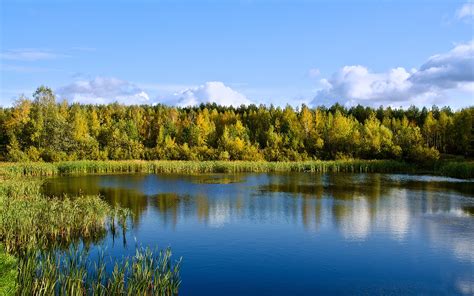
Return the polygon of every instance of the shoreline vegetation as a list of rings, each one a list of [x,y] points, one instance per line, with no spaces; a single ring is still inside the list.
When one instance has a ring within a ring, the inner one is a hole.
[[[331,173],[343,172],[350,173],[392,173],[427,174],[466,179],[474,178],[474,161],[444,161],[440,160],[426,164],[419,164],[393,160],[345,160],[323,161],[277,162],[255,161],[158,161],[125,160],[121,161],[71,161],[51,163],[41,162],[10,163],[6,162],[0,163],[0,179],[5,178],[32,177],[43,177],[63,175],[86,174],[140,173],[181,173],[185,174],[206,173],[240,173],[249,172],[253,173],[276,172],[298,172]]]
[[[66,196],[49,197],[42,194],[41,190],[42,180],[34,177],[42,165],[30,166],[32,174],[23,174],[13,173],[12,167],[1,163],[0,176],[0,295],[171,295],[177,295],[180,283],[179,273],[181,260],[171,260],[171,249],[153,251],[147,248],[137,248],[135,254],[111,265],[107,264],[109,257],[105,253],[101,255],[99,260],[93,260],[89,255],[89,247],[100,242],[109,233],[115,237],[124,236],[127,229],[131,213],[126,209],[119,207],[113,208],[99,196]]]

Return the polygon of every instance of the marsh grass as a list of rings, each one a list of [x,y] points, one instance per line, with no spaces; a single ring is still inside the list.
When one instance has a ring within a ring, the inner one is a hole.
[[[17,260],[13,256],[8,254],[0,246],[0,295],[14,295],[16,288],[17,270],[16,265],[17,267]]]
[[[67,244],[78,238],[96,240],[104,235],[112,216],[116,215],[111,207],[98,196],[60,197],[48,198],[39,193],[41,184],[37,181],[31,181],[6,180],[0,186],[0,240],[8,253],[17,253],[33,247],[38,248],[45,242],[52,243],[59,242]]]
[[[114,236],[121,228],[124,238],[131,212],[121,207],[112,208],[98,196],[76,196],[46,197],[41,192],[42,180],[27,176],[38,176],[37,171],[44,175],[48,171],[27,165],[22,168],[10,168],[7,175],[2,171],[0,182],[0,260],[0,294],[13,295],[176,295],[180,284],[179,273],[181,261],[171,263],[171,251],[153,252],[149,249],[137,249],[135,256],[116,262],[112,271],[106,269],[107,265],[102,256],[99,260],[91,260],[86,250],[90,244],[100,242],[109,230]],[[14,176],[23,172],[26,176]],[[82,249],[71,247],[81,245]]]
[[[86,249],[73,246],[65,251],[34,251],[19,259],[18,278],[19,278],[17,294],[22,295],[171,295],[177,295],[181,282],[179,275],[182,260],[172,261],[172,254],[170,249],[159,251],[153,251],[148,248],[137,248],[134,256],[124,258],[120,261],[114,263],[111,270],[107,270],[107,261],[111,260],[102,253],[96,261],[89,260],[89,254]]]
[[[361,172],[365,173],[374,172],[410,172],[415,170],[414,166],[403,162],[388,160],[347,160],[325,161],[284,162],[246,161],[140,161],[132,160],[130,161],[81,161],[50,163],[4,163],[0,165],[0,175],[13,177],[26,176],[49,176],[71,174],[96,174],[119,173],[133,173],[137,172],[144,173],[225,173],[253,172],[317,172],[321,173],[330,172]]]
[[[39,162],[23,163],[0,163],[0,178],[25,177],[39,177],[61,175],[132,173],[173,173],[190,174],[209,173],[280,172],[298,172],[331,173],[343,172],[350,173],[426,173],[461,178],[474,178],[474,162],[462,161],[457,162],[451,161],[440,161],[424,165],[392,160],[345,160],[323,161],[318,160],[297,162],[236,161],[150,161],[130,160],[128,161],[79,161],[48,163]]]
[[[453,161],[449,162],[442,163],[436,167],[436,171],[441,175],[457,178],[467,179],[474,178],[474,161],[458,161],[456,162]]]

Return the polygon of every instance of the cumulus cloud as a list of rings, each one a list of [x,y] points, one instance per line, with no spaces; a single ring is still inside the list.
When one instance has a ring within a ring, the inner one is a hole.
[[[427,62],[422,65],[418,71],[414,73],[410,79],[414,82],[426,84],[434,84],[441,88],[455,88],[460,84],[472,82],[474,81],[474,40],[468,43],[458,45],[448,53],[444,54],[435,55],[429,58]]]
[[[457,12],[456,15],[458,19],[471,20],[474,18],[474,2],[468,1],[470,2],[465,3]]]
[[[163,99],[163,103],[185,107],[198,105],[202,103],[215,103],[219,105],[232,106],[248,105],[252,103],[246,96],[238,92],[227,86],[223,82],[215,81],[211,81],[197,87],[189,88],[179,92],[177,92],[170,96]]]
[[[54,59],[62,57],[66,57],[66,55],[56,53],[48,51],[37,49],[14,49],[16,50],[11,50],[0,53],[0,58],[6,60],[30,61],[45,60]]]
[[[59,88],[57,91],[61,98],[69,100],[71,102],[79,102],[89,104],[105,104],[114,102],[118,102],[124,104],[142,104],[149,103],[150,99],[148,94],[143,90],[134,84],[120,79],[107,77],[96,77],[95,79],[89,80],[78,80],[66,86]]]
[[[401,67],[391,69],[386,72],[376,73],[361,65],[349,66],[344,67],[329,78],[320,80],[321,88],[311,103],[317,105],[338,102],[348,105],[360,104],[377,106],[381,104],[386,105],[407,106],[411,104],[435,104],[446,98],[446,91],[452,90],[471,93],[474,86],[474,41],[457,45],[449,52],[432,56],[418,69],[407,70]]]

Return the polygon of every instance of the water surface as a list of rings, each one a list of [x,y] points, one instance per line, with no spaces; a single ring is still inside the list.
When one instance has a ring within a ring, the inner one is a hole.
[[[326,174],[291,173],[287,174],[255,174],[153,175],[149,174],[72,176],[49,179],[44,190],[51,195],[74,194],[99,194],[111,204],[129,208],[133,213],[132,229],[122,239],[109,235],[95,248],[105,248],[116,258],[134,253],[136,245],[164,248],[170,245],[175,256],[183,256],[181,295],[264,295],[381,294],[474,295],[474,182],[439,177],[379,174]]]

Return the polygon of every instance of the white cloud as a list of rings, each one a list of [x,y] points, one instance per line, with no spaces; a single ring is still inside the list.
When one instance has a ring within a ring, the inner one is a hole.
[[[132,104],[142,104],[149,103],[150,99],[148,94],[143,90],[132,83],[115,78],[105,77],[97,77],[91,80],[78,80],[66,86],[59,88],[57,91],[61,98],[69,100],[71,102],[79,102],[89,104],[105,104],[115,102],[129,105]]]
[[[210,81],[200,86],[183,90],[163,99],[163,103],[185,107],[186,106],[194,106],[203,103],[215,103],[219,105],[232,106],[248,105],[252,103],[246,96],[238,92],[218,81]]]
[[[366,67],[359,65],[344,67],[329,78],[320,80],[321,88],[311,103],[317,105],[338,102],[348,105],[362,104],[375,106],[384,105],[407,106],[413,104],[430,104],[443,103],[447,96],[446,92],[452,90],[466,93],[472,97],[474,85],[474,41],[457,45],[447,53],[435,55],[429,58],[419,69],[408,70],[401,67],[390,69],[389,71],[380,73],[372,72]]]
[[[458,45],[448,53],[435,55],[429,58],[420,68],[420,70],[413,74],[410,79],[415,83],[434,84],[441,88],[455,88],[460,84],[472,82],[474,81],[474,39],[471,42]]]
[[[0,58],[6,60],[30,61],[45,60],[54,59],[62,57],[68,57],[65,55],[56,53],[48,51],[37,49],[14,49],[16,50],[11,50],[0,53]]]
[[[470,2],[465,3],[457,12],[456,15],[458,19],[471,20],[474,18],[474,2],[468,1]]]
[[[97,77],[93,79],[88,79],[80,78],[72,83],[56,90],[61,99],[66,99],[71,102],[77,102],[89,104],[105,104],[117,102],[129,105],[132,104],[152,104],[158,102],[170,105],[185,107],[198,105],[202,103],[215,103],[219,105],[231,106],[239,106],[243,104],[247,105],[253,103],[246,96],[225,85],[221,82],[215,81],[207,82],[202,85],[193,87],[186,87],[185,85],[137,84],[115,78],[107,77]],[[165,91],[174,90],[173,94],[162,96],[158,99],[151,100],[148,91]],[[180,91],[175,90],[180,89]]]
[[[352,207],[345,212],[342,218],[339,223],[339,228],[344,238],[348,240],[355,241],[364,241],[369,235],[371,231],[371,214],[369,209],[369,205],[366,199],[362,197],[358,197],[352,201]]]
[[[170,83],[137,83],[137,87],[138,86],[149,91],[153,91],[162,94],[170,94],[174,93],[179,92],[186,89],[198,87],[195,85],[188,84]]]

